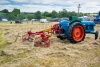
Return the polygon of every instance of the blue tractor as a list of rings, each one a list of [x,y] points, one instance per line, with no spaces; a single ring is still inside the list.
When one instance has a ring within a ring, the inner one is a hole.
[[[60,25],[56,27],[56,29],[55,33],[59,35],[56,36],[62,40],[64,39],[68,39],[70,42],[75,43],[80,42],[84,40],[86,34],[94,34],[95,35],[95,39],[99,38],[98,37],[98,31],[94,32],[95,23],[92,21],[80,21],[74,18],[74,21],[72,17],[70,17],[69,20],[64,20],[60,21],[58,25]],[[60,32],[59,33],[59,31],[60,31]]]
[[[97,16],[95,16],[94,21],[96,24],[100,24],[100,10]]]
[[[74,17],[70,17],[69,20],[63,20],[59,22],[59,23],[52,26],[51,28],[47,29],[37,32],[32,32],[31,30],[27,32],[28,33],[22,36],[23,41],[25,41],[34,42],[35,46],[46,46],[46,47],[50,46],[50,40],[48,39],[51,35],[52,37],[52,34],[56,34],[58,38],[62,39],[60,40],[67,39],[72,43],[75,43],[83,41],[85,39],[85,35],[88,34],[94,34],[95,35],[95,39],[99,38],[98,37],[98,31],[94,32],[95,23],[92,21],[80,21],[79,22],[78,17],[72,16]],[[35,35],[40,35],[40,37],[38,37],[35,39],[34,40]]]

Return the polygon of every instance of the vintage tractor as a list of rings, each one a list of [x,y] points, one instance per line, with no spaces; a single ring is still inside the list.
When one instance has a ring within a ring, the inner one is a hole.
[[[98,14],[98,15],[94,17],[94,21],[96,24],[100,24],[100,10]]]
[[[86,34],[94,34],[95,35],[95,39],[99,38],[98,37],[98,31],[94,32],[95,23],[92,21],[80,21],[74,18],[74,19],[73,21],[73,17],[70,17],[69,21],[67,20],[63,20],[61,21],[57,24],[56,24],[50,28],[48,29],[43,30],[38,32],[33,33],[32,31],[28,31],[26,35],[23,35],[22,40],[23,38],[23,42],[24,41],[34,42],[35,44],[35,46],[50,46],[50,42],[49,37],[53,35],[54,35],[58,36],[56,37],[62,40],[67,39],[72,43],[75,43],[80,42],[84,40]],[[39,35],[39,37],[37,38],[34,36]]]

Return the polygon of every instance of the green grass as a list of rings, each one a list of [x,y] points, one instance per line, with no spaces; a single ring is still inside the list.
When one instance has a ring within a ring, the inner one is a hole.
[[[28,56],[26,54],[30,52],[25,51],[24,52],[15,56],[9,55],[11,56],[5,55],[0,54],[0,66],[6,63],[13,63],[19,61],[16,59],[20,58],[24,58]],[[3,31],[0,30],[0,52],[4,49],[11,44],[12,43],[10,43],[6,40],[3,38]]]
[[[27,51],[24,51],[24,52],[15,56],[2,55],[0,55],[0,66],[8,62],[11,63],[12,63],[19,61],[15,59],[27,57],[26,56]],[[6,42],[8,41],[3,39],[5,38],[1,37],[3,36],[3,32],[1,30],[0,33],[0,52],[5,48],[11,44]]]
[[[96,63],[94,63],[89,65],[89,67],[100,67],[100,62]]]
[[[4,48],[10,45],[11,44],[7,44],[7,42],[3,37],[3,33],[0,29],[0,51]]]
[[[95,48],[96,49],[88,50],[84,52],[84,54],[81,55],[81,57],[87,58],[86,59],[91,60],[91,61],[89,61],[90,63],[87,63],[87,65],[88,67],[100,67],[100,48]],[[94,59],[96,59],[95,61]],[[99,47],[99,46],[98,46]],[[94,61],[93,60],[94,60]],[[92,61],[92,62],[91,62]]]
[[[35,67],[37,63],[40,67],[41,66],[45,67],[43,66],[48,67],[49,67],[54,63],[59,63],[62,59],[61,58],[51,57],[50,58],[46,59],[48,58],[34,60],[29,62],[26,64],[22,64],[18,67]]]
[[[3,33],[0,29],[0,51],[4,48],[10,45],[11,44],[6,43],[8,42],[3,38]]]
[[[1,55],[0,58],[0,66],[1,66],[6,63],[13,64],[11,63],[16,63],[21,60],[17,60],[20,59],[25,58],[29,56],[27,54],[31,52],[30,50],[30,52],[26,50],[26,51],[23,52],[23,53],[13,56],[9,55],[11,56],[3,55]]]
[[[10,24],[10,21],[4,22],[0,21],[0,24]],[[14,22],[13,20],[12,24],[16,23]]]
[[[8,64],[19,62],[17,61],[21,61],[17,59],[19,58],[23,58],[27,57],[27,53],[29,52],[25,51],[23,53],[16,55],[0,55],[0,66],[6,63],[10,63]]]
[[[26,52],[19,54],[15,56],[9,56],[3,55],[5,56],[0,56],[0,65],[2,65],[8,62],[11,63],[17,62],[18,60],[16,59],[21,58],[27,57],[26,56]]]
[[[52,65],[54,65],[54,67],[55,67],[55,64],[57,64],[57,66],[56,67],[58,67],[58,66],[61,62],[65,62],[66,63],[70,61],[71,61],[70,58],[67,56],[65,57],[65,59],[62,58],[62,57],[47,57],[47,58],[43,58],[43,59],[34,59],[33,60],[25,64],[20,64],[20,66],[19,67],[35,67],[36,66],[36,67],[42,67],[43,66],[43,67],[52,67]],[[37,66],[38,64],[39,66]],[[60,67],[60,66],[59,67]]]
[[[4,47],[3,43],[4,45],[4,40],[2,36],[3,34],[2,30],[1,32],[0,30],[0,50]]]
[[[0,30],[0,53],[2,50],[3,49],[8,46],[11,44],[7,44],[6,40],[3,38],[3,31]],[[11,59],[9,56],[0,56],[0,66],[3,62],[4,63],[4,60],[6,62]],[[2,60],[3,58],[3,61]]]
[[[88,66],[91,67],[100,67],[100,49],[98,48],[99,49],[95,49],[94,54],[95,52],[95,56],[98,58],[98,62],[97,63],[93,63]]]
[[[2,49],[10,45],[11,44],[4,43],[2,44],[0,44],[0,51],[2,51]]]

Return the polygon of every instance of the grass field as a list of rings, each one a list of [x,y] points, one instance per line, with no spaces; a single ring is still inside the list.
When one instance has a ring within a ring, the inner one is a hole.
[[[50,39],[51,44],[50,47],[34,47],[34,43],[26,42],[22,42],[22,38],[21,40],[22,35],[24,35],[26,31],[32,30],[34,32],[42,30],[49,28],[53,25],[57,23],[58,22],[48,23],[44,23],[34,22],[33,25],[30,21],[27,25],[27,23],[19,24],[10,24],[9,22],[5,23],[4,22],[0,22],[0,67],[100,67],[100,39],[94,40],[94,35],[90,34],[90,35],[88,34],[86,35],[85,40],[79,43],[73,44],[71,43],[67,40],[63,40],[63,41],[53,36]],[[100,32],[100,25],[98,25],[94,28]],[[16,42],[14,42],[18,34],[19,32],[19,36]],[[2,52],[3,50],[3,54]]]
[[[26,22],[22,22],[22,24],[33,24],[33,23],[36,24],[40,24],[40,22],[36,21],[35,21],[32,23],[30,20],[28,23]],[[10,21],[4,22],[0,21],[0,24],[11,24]],[[15,21],[12,21],[12,24],[15,24]]]
[[[0,21],[0,24],[10,24],[10,21],[4,22]],[[14,21],[13,22],[14,24]]]

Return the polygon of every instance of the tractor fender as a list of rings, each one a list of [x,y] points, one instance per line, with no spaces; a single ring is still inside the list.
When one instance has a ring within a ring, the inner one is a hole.
[[[69,24],[69,26],[73,24],[73,23],[80,22],[81,24],[81,21],[77,20],[73,20],[75,21],[71,21]]]

